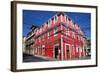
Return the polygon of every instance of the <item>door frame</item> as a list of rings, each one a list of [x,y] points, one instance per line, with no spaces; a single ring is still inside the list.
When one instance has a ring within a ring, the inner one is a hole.
[[[53,47],[53,57],[55,60],[55,47],[58,46],[59,46],[59,44],[55,44]]]
[[[67,45],[69,46],[69,54],[70,52],[70,44],[69,44],[65,44],[65,57],[67,60],[67,56],[66,49],[67,51],[66,46]],[[70,55],[69,56],[70,58]]]

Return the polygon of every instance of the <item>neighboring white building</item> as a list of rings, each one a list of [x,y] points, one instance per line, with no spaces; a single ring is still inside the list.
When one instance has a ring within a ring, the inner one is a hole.
[[[26,42],[26,37],[23,37],[22,41],[23,45],[22,43],[22,50],[24,54],[26,51],[26,47],[25,40]]]

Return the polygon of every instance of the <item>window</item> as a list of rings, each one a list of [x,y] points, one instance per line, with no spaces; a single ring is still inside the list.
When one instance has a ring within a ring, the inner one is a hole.
[[[80,51],[79,50],[79,47],[77,45],[76,47],[76,52]]]
[[[55,16],[55,22],[57,22],[58,18],[59,17]]]
[[[56,15],[54,18],[54,24],[57,22],[58,18]]]
[[[76,37],[78,41],[78,34]]]
[[[41,39],[39,36],[39,43]]]
[[[50,36],[50,32],[48,32],[48,39]]]
[[[54,36],[57,36],[57,28],[54,28]]]
[[[62,13],[61,15],[61,22],[62,20]]]
[[[50,19],[48,22],[48,27],[50,27],[51,21]]]
[[[66,58],[69,59],[70,59],[70,46],[68,45],[66,45]]]
[[[47,26],[49,29],[50,24],[49,26],[49,22],[47,22]]]
[[[42,48],[46,47],[44,46],[46,45],[42,45]]]
[[[47,37],[45,35],[47,34],[44,34],[44,39]]]
[[[74,31],[72,31],[72,36],[74,39]]]
[[[66,28],[66,35],[69,36],[69,30],[70,29]]]
[[[38,52],[38,48],[36,48],[35,51],[36,54]]]
[[[42,39],[44,42],[44,36],[43,34]]]
[[[68,19],[66,15],[65,19],[66,17],[66,23]]]

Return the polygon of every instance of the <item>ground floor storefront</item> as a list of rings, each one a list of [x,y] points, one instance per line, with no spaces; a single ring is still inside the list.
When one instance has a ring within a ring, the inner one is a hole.
[[[86,56],[85,51],[85,49],[83,43],[75,41],[69,40],[65,38],[60,38],[56,39],[52,41],[44,42],[40,44],[34,46],[36,47],[33,49],[33,55],[35,55],[47,57],[54,59],[61,60],[65,60],[78,59]]]

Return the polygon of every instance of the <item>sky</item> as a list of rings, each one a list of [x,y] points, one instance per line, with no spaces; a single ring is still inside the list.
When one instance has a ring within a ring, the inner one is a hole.
[[[27,36],[27,34],[30,30],[30,27],[33,25],[40,26],[44,24],[47,20],[54,16],[57,12],[51,11],[43,11],[29,10],[23,10],[23,36]],[[79,13],[75,12],[64,12],[67,16],[71,18],[75,23],[79,25],[81,29],[84,33],[87,38],[90,38],[91,36],[91,14],[89,13],[84,13],[80,12],[82,13],[77,12]]]

